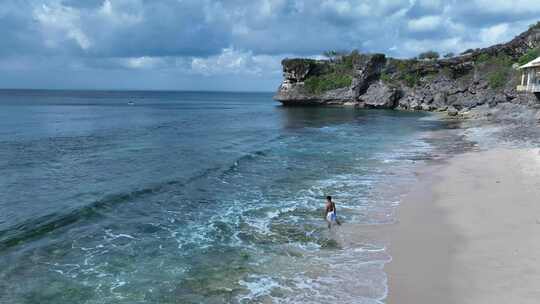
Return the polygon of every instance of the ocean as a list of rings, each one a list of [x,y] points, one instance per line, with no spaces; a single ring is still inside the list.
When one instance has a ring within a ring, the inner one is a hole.
[[[0,303],[383,303],[388,289],[384,265],[392,259],[385,245],[374,240],[350,246],[340,231],[352,225],[369,227],[394,224],[402,186],[415,181],[414,168],[433,157],[434,142],[425,134],[450,127],[428,114],[346,108],[287,108],[273,101],[270,93],[117,91],[66,91],[2,90],[0,96]],[[334,196],[343,226],[328,230],[322,216],[325,195]]]

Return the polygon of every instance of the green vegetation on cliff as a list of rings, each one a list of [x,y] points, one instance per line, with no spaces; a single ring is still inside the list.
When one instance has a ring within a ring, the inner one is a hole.
[[[309,75],[304,82],[305,87],[308,92],[314,94],[320,94],[332,90],[351,86],[353,77],[354,65],[358,62],[362,60],[362,55],[357,52],[359,51],[352,51],[351,53],[347,54],[343,52],[329,51],[324,54],[332,59],[327,62],[324,68],[320,68]]]
[[[319,94],[327,91],[336,89],[350,86],[352,82],[352,76],[347,74],[343,74],[336,72],[331,72],[333,73],[316,76],[311,77],[305,80],[305,88],[311,93],[315,94]]]
[[[513,62],[512,58],[504,54],[493,56],[486,54],[482,54],[476,58],[475,62],[477,69],[481,74],[486,75],[486,78],[491,88],[498,89],[504,87],[508,82],[510,78],[515,72],[512,66],[514,62]]]
[[[540,48],[534,48],[527,51],[527,53],[520,57],[518,61],[519,65],[523,65],[539,57],[540,57]]]
[[[420,75],[418,70],[416,67],[418,63],[417,61],[413,59],[414,60],[402,60],[398,62],[397,66],[400,77],[399,78],[404,81],[405,84],[409,87],[413,87],[419,83],[421,75]]]
[[[299,58],[289,59],[287,58],[282,61],[282,65],[286,66],[289,70],[304,70],[311,67],[311,66],[315,66],[317,63],[317,61],[313,59]]]
[[[395,84],[400,81],[409,87],[413,87],[419,83],[422,76],[420,72],[419,65],[422,62],[415,59],[397,59],[389,58],[388,60],[387,67],[382,71],[381,76],[382,81],[388,84]]]

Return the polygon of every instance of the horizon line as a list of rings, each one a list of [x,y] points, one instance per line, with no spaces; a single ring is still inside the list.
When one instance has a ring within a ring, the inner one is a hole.
[[[98,91],[105,92],[103,91],[116,92],[189,92],[212,93],[275,93],[275,91],[246,91],[224,90],[201,90],[179,89],[115,89],[95,88],[91,89],[77,88],[0,88],[0,91]]]

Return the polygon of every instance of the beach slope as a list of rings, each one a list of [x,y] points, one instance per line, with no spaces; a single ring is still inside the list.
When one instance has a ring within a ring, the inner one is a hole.
[[[389,280],[389,295],[386,302],[391,304],[454,303],[540,303],[540,154],[538,149],[496,149],[482,152],[472,152],[454,157],[444,164],[434,166],[420,173],[420,181],[403,201],[398,214],[399,221],[390,232],[390,252],[394,260],[387,265]]]

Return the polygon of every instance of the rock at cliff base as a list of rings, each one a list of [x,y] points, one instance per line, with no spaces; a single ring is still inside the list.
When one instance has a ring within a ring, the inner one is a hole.
[[[433,102],[433,106],[437,108],[441,108],[445,106],[446,106],[447,98],[446,92],[439,92],[435,94]]]
[[[378,81],[370,86],[365,93],[358,98],[359,102],[365,107],[369,108],[392,109],[396,107],[398,102],[402,95],[400,90],[395,87],[392,87],[386,84],[381,81]]]
[[[448,116],[457,116],[459,112],[455,107],[452,106],[448,108],[447,111]]]
[[[539,122],[540,124],[540,111],[539,111],[535,114],[535,118],[538,124]]]

